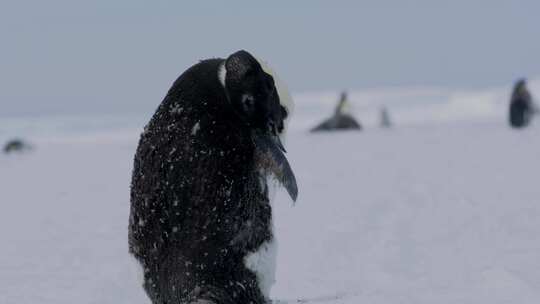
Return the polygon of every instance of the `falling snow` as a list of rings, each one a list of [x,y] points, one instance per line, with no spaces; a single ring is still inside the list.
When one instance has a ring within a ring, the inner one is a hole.
[[[537,264],[540,253],[540,195],[538,163],[540,124],[517,133],[506,126],[506,90],[468,95],[452,94],[448,100],[437,98],[438,103],[426,103],[425,96],[432,97],[432,91],[400,100],[387,107],[394,120],[393,129],[377,130],[378,113],[367,106],[357,113],[366,126],[365,132],[311,135],[305,131],[332,110],[334,96],[312,94],[301,97],[288,136],[287,156],[298,180],[300,192],[298,201],[293,207],[286,193],[278,191],[274,205],[275,236],[279,243],[276,278],[270,297],[277,299],[318,298],[318,303],[379,303],[449,304],[460,303],[540,303],[540,269]],[[3,245],[0,260],[0,304],[89,304],[94,303],[149,304],[127,250],[127,223],[129,216],[129,187],[134,155],[142,123],[132,131],[116,130],[99,131],[88,129],[47,136],[34,136],[35,151],[16,157],[0,156],[0,182],[2,186],[0,209],[0,239]],[[386,98],[385,91],[373,96],[350,93],[351,99],[367,96],[377,100]]]

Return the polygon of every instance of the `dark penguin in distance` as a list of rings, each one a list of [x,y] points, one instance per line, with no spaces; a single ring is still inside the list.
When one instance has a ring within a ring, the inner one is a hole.
[[[269,303],[268,293],[273,281],[275,251],[269,190],[268,176],[272,176],[284,186],[295,201],[297,194],[296,180],[286,158],[281,140],[290,110],[280,88],[265,66],[246,51],[239,51],[224,59],[205,60],[191,67],[177,79],[143,132],[136,152],[131,187],[131,206],[129,222],[129,250],[143,268],[143,288],[154,304],[201,303]]]
[[[536,108],[532,100],[531,95],[527,89],[525,79],[521,79],[515,83],[510,102],[509,111],[509,122],[512,128],[522,128],[527,126],[530,122],[532,117],[536,112]]]
[[[361,130],[361,125],[357,121],[351,114],[346,112],[345,109],[347,106],[347,92],[342,92],[339,100],[334,112],[333,116],[327,119],[315,127],[311,129],[311,132],[327,131],[340,130],[348,130],[346,129],[355,130]]]
[[[16,138],[9,140],[4,146],[3,150],[5,154],[16,153],[20,153],[28,151],[32,149],[32,146],[23,140],[21,139]]]
[[[386,107],[382,107],[380,110],[380,127],[383,128],[387,129],[392,127],[392,125],[389,113]]]

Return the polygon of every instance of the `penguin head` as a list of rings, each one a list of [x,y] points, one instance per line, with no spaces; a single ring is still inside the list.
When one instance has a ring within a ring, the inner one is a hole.
[[[526,79],[524,78],[517,80],[515,87],[519,90],[522,90],[526,88],[527,82],[526,84]]]
[[[248,52],[241,50],[231,55],[226,59],[223,67],[225,72],[222,81],[229,101],[240,121],[255,132],[268,133],[275,136],[282,134],[284,130],[284,122],[288,115],[287,109],[281,104],[280,97],[276,88],[274,77],[270,74],[265,72],[259,61]]]
[[[295,201],[297,196],[297,189],[295,177],[284,154],[286,152],[281,140],[285,131],[285,123],[291,111],[288,94],[283,94],[276,82],[270,68],[246,51],[242,50],[229,56],[224,62],[218,73],[219,79],[225,90],[227,98],[240,123],[249,130],[258,153],[263,158],[268,170],[283,184],[291,196]],[[287,95],[282,99],[281,95]]]

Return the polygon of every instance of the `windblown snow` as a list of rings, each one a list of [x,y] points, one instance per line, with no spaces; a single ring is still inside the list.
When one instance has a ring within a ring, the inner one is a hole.
[[[287,155],[298,180],[299,196],[294,207],[285,191],[278,192],[274,202],[275,236],[279,244],[276,281],[270,296],[275,299],[288,300],[303,298],[319,303],[423,304],[488,303],[540,303],[540,163],[540,123],[521,131],[510,130],[506,122],[506,104],[511,86],[480,91],[458,91],[428,88],[367,90],[349,93],[354,113],[367,129],[361,132],[310,134],[307,130],[332,112],[339,92],[296,94],[296,112],[289,127]],[[87,304],[94,303],[137,304],[148,303],[127,248],[127,226],[129,210],[129,185],[133,158],[139,134],[149,116],[138,118],[103,118],[103,125],[95,120],[50,118],[31,121],[12,119],[0,121],[0,140],[23,136],[33,144],[34,151],[18,155],[0,155],[0,241],[0,304]],[[393,121],[393,129],[376,129],[379,108],[385,104]],[[530,82],[533,95],[540,94],[540,82]]]

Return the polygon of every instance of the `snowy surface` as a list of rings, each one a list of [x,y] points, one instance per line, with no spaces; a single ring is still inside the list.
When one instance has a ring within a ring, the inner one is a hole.
[[[520,132],[511,130],[506,126],[505,111],[509,87],[481,92],[456,93],[437,90],[383,90],[350,94],[355,112],[368,127],[363,131],[313,135],[307,132],[310,126],[331,113],[337,94],[297,94],[297,108],[288,137],[288,156],[299,183],[299,199],[293,207],[285,191],[279,192],[274,203],[277,237],[279,244],[277,278],[271,296],[276,299],[308,298],[317,303],[423,304],[468,303],[540,303],[540,123]],[[11,125],[0,133],[2,143],[15,129],[28,136],[35,148],[32,152],[20,155],[0,156],[0,304],[85,304],[89,303],[142,304],[148,302],[138,282],[137,271],[127,253],[127,231],[131,167],[138,137],[146,118],[108,118],[104,127],[98,119],[86,124],[76,120],[8,121]],[[389,131],[376,128],[377,109],[382,104],[386,105],[395,124]]]

